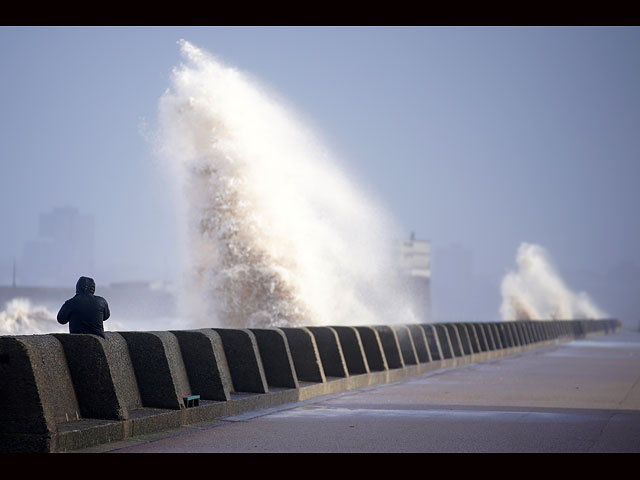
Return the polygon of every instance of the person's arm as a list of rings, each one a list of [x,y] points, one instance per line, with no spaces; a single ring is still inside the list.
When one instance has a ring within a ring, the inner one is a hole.
[[[103,302],[104,312],[103,321],[106,321],[110,316],[110,310],[107,302],[103,297]]]
[[[67,300],[63,305],[57,315],[57,319],[58,323],[63,324],[65,324],[69,322],[70,318],[70,308]]]

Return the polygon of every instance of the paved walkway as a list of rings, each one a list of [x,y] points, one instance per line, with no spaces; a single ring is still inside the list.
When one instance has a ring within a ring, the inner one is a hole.
[[[115,453],[244,452],[640,452],[640,332],[622,332],[617,334],[575,341],[485,362],[441,370],[396,383],[372,387],[224,419],[214,424],[185,428],[168,433],[94,448],[86,451],[111,451]]]

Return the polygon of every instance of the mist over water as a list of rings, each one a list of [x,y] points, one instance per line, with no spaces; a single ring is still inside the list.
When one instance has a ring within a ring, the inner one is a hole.
[[[405,323],[417,321],[397,269],[398,243],[402,235],[387,211],[360,189],[305,124],[284,103],[248,75],[226,65],[186,41],[180,41],[183,62],[173,70],[170,87],[159,101],[159,151],[176,188],[180,211],[185,277],[179,310],[195,326],[260,327],[307,325]]]
[[[552,264],[549,255],[543,247],[534,244],[522,243],[518,249],[516,259],[518,270],[510,272],[503,278],[501,286],[502,300],[500,311],[503,320],[538,320],[597,319],[608,318],[607,314],[600,310],[584,292],[575,293],[568,288]]]

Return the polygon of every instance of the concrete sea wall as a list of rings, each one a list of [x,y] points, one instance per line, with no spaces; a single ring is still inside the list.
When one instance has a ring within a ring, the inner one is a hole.
[[[371,385],[392,382],[437,369],[481,361],[555,343],[618,331],[621,323],[616,320],[568,320],[564,321],[537,321],[426,324],[238,329],[215,328],[192,330],[141,332],[106,332],[106,338],[81,334],[63,334],[0,336],[0,452],[66,452],[229,416]],[[199,395],[198,405],[185,401],[185,395]]]

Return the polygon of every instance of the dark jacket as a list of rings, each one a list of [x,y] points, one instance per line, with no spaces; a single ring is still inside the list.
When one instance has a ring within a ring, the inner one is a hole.
[[[70,333],[83,333],[99,335],[104,338],[104,333],[103,322],[109,318],[110,314],[109,308],[106,300],[99,296],[94,295],[95,289],[95,283],[93,279],[86,277],[80,277],[76,286],[76,295],[64,303],[57,316],[58,323],[63,324],[69,323],[69,329]]]

